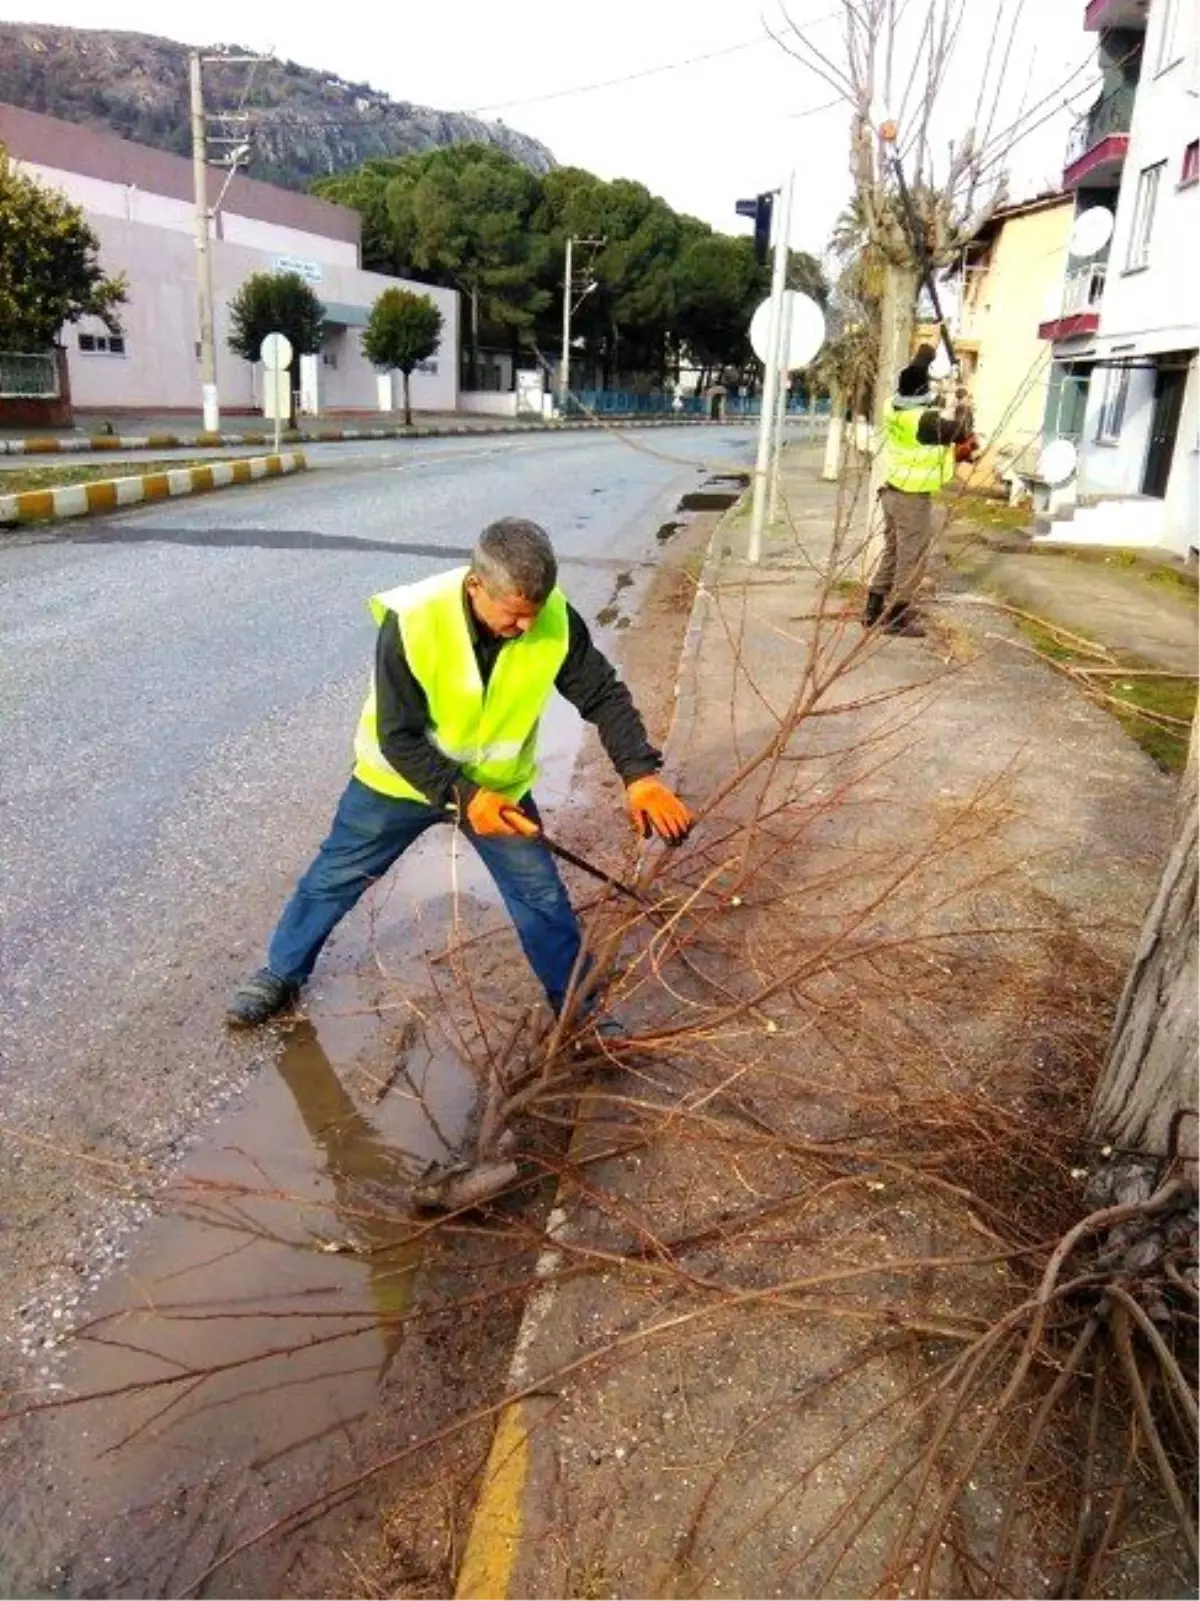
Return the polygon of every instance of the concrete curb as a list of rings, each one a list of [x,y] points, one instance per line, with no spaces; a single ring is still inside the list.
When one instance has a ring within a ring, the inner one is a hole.
[[[207,492],[240,484],[289,474],[306,469],[308,463],[302,452],[291,451],[280,454],[252,457],[194,467],[182,467],[161,472],[101,480],[74,485],[0,495],[0,527],[107,512],[143,502]]]
[[[554,432],[600,429],[618,430],[629,427],[715,427],[757,424],[757,418],[728,418],[718,422],[707,418],[635,417],[624,419],[586,419],[547,423],[505,423],[474,426],[470,424],[381,428],[339,428],[302,430],[284,435],[286,443],[328,443],[345,441],[451,437],[500,434]],[[202,433],[186,435],[164,433],[135,436],[116,435],[43,437],[0,440],[0,455],[36,455],[83,452],[224,448],[273,443],[273,433]]]
[[[454,1601],[508,1601],[512,1575],[524,1525],[523,1500],[531,1468],[530,1438],[541,1421],[540,1410],[547,1398],[527,1395],[501,1406],[468,1530],[454,1588]],[[708,617],[714,579],[721,563],[726,528],[751,491],[747,489],[718,519],[711,538],[682,643],[676,678],[675,703],[665,744],[664,774],[670,779],[680,765],[679,732],[686,729],[696,705],[695,669]],[[508,1372],[509,1393],[527,1389],[531,1380],[525,1359],[553,1300],[555,1289],[544,1282],[558,1265],[559,1255],[552,1243],[542,1252],[535,1269],[536,1278],[543,1281],[526,1302]],[[567,1220],[561,1183],[545,1229],[551,1243]],[[573,1149],[586,1121],[586,1114],[578,1119],[570,1142]]]

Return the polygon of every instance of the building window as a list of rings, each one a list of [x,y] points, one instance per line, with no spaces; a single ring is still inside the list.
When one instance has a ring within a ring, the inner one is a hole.
[[[1096,433],[1096,443],[1116,443],[1119,439],[1127,402],[1129,382],[1129,368],[1124,366],[1106,368],[1104,393]]]
[[[1160,162],[1142,170],[1139,176],[1125,270],[1132,270],[1144,267],[1148,264],[1150,243],[1159,186],[1165,162]]]
[[[98,335],[79,333],[78,338],[78,348],[83,353],[125,356],[126,351],[124,336],[118,335]]]
[[[1181,56],[1176,50],[1177,27],[1179,12],[1179,0],[1159,0],[1158,8],[1161,18],[1157,57],[1155,71],[1160,72],[1174,64]]]
[[[1180,187],[1196,183],[1200,178],[1200,140],[1193,140],[1186,146],[1181,170]]]

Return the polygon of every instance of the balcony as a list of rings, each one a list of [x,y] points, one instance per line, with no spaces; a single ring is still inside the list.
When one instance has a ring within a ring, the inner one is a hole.
[[[1145,30],[1148,8],[1148,0],[1090,0],[1085,9],[1085,30],[1090,31],[1100,31],[1115,28]]]
[[[1100,308],[1105,282],[1107,262],[1103,260],[1069,272],[1064,281],[1061,302],[1055,314],[1039,324],[1038,333],[1040,338],[1058,342],[1095,333],[1099,326]]]
[[[1137,83],[1127,83],[1102,98],[1073,125],[1067,147],[1063,180],[1064,189],[1076,189],[1083,185],[1102,187],[1116,187],[1128,146]]]

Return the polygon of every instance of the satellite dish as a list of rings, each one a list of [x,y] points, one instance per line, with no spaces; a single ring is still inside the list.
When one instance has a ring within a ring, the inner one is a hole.
[[[1056,438],[1044,447],[1038,461],[1038,477],[1051,487],[1056,488],[1066,484],[1076,473],[1078,462],[1078,452],[1073,442],[1064,438]]]
[[[1069,237],[1069,255],[1082,259],[1095,255],[1107,245],[1112,236],[1114,225],[1114,214],[1107,206],[1094,206],[1080,213],[1076,218]]]
[[[807,366],[824,343],[826,336],[825,316],[819,305],[810,297],[797,291],[785,291],[784,319],[791,315],[786,364],[790,372]],[[769,297],[756,308],[750,323],[749,336],[755,355],[765,364],[768,358],[767,347],[770,319],[770,301]]]

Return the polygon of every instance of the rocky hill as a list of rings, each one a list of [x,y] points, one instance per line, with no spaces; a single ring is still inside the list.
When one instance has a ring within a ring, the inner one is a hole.
[[[234,113],[244,106],[247,124],[213,124],[213,131],[251,135],[254,155],[248,170],[253,177],[300,188],[314,178],[349,169],[372,157],[409,154],[448,144],[477,140],[497,146],[537,173],[556,165],[547,147],[498,123],[394,100],[364,83],[354,83],[289,61],[274,60],[257,65],[205,62],[205,99],[209,113]],[[135,141],[180,154],[190,153],[187,47],[163,37],[127,32],[0,22],[0,101],[91,127],[109,130]],[[236,45],[213,46],[232,55],[249,53]]]

